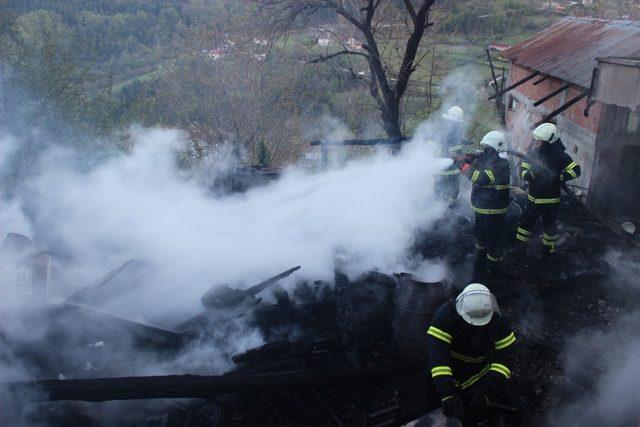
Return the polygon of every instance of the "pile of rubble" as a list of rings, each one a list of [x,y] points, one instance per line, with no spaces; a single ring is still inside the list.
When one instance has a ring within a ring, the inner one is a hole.
[[[55,304],[45,299],[47,275],[55,269],[49,256],[32,252],[27,238],[7,237],[3,251],[20,254],[25,275],[31,277],[34,297],[41,303],[33,308],[44,314],[32,320],[48,322],[47,333],[36,340],[13,342],[5,335],[2,342],[23,359],[41,381],[12,383],[9,388],[20,396],[22,391],[39,403],[30,403],[23,408],[24,420],[55,425],[99,425],[104,419],[113,419],[113,403],[79,403],[124,400],[117,408],[123,416],[120,425],[173,426],[256,425],[400,425],[435,410],[427,393],[424,353],[410,343],[419,343],[421,325],[403,326],[409,312],[398,296],[404,282],[419,282],[409,274],[385,275],[374,271],[352,282],[342,271],[336,271],[334,283],[300,281],[288,291],[278,285],[278,281],[297,272],[299,265],[243,290],[218,285],[202,296],[203,312],[171,330],[154,327],[88,308],[103,292],[112,292],[125,277],[145,267],[132,260],[113,270],[92,285]],[[563,376],[563,339],[587,327],[608,325],[637,300],[639,296],[610,291],[611,272],[602,257],[605,250],[625,243],[609,239],[605,229],[584,227],[576,217],[563,227],[565,241],[552,265],[535,257],[507,260],[507,275],[490,283],[503,309],[515,325],[518,337],[515,389],[531,409],[531,416],[539,423],[548,410],[567,401],[573,392],[590,384],[573,384]],[[179,375],[155,377],[132,377],[124,361],[101,350],[105,342],[117,349],[119,339],[134,339],[135,345],[166,359],[200,339],[216,340],[216,331],[223,331],[239,317],[260,330],[267,344],[233,356],[234,369],[220,376]],[[420,309],[423,317],[467,283],[470,277],[472,245],[470,222],[459,217],[450,224],[457,232],[426,236],[417,243],[415,250],[427,256],[447,254],[453,273],[429,307]],[[51,350],[60,342],[79,346],[74,359]],[[260,296],[268,288],[276,302],[265,302]],[[83,326],[72,333],[64,328],[69,321]],[[87,359],[96,369],[87,369]],[[2,293],[15,291],[4,286]]]

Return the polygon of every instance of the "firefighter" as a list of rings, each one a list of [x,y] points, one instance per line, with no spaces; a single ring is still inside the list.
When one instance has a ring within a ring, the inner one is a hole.
[[[448,301],[438,309],[427,332],[429,349],[429,365],[433,385],[442,405],[443,412],[447,417],[459,419],[465,425],[476,425],[488,416],[487,402],[492,402],[514,405],[514,398],[508,382],[511,377],[511,359],[516,338],[507,320],[502,316],[494,296],[485,285],[475,283],[466,286],[456,299]]]
[[[444,120],[444,134],[442,135],[443,149],[442,155],[452,158],[460,154],[464,147],[462,135],[463,128],[464,114],[463,110],[457,106],[452,106],[441,116]],[[439,173],[436,182],[436,188],[435,195],[441,200],[453,204],[457,199],[459,192],[459,170],[454,164]]]
[[[555,251],[558,239],[556,219],[560,201],[561,183],[580,177],[581,172],[580,168],[565,151],[565,147],[560,140],[556,126],[551,123],[544,123],[535,128],[533,132],[533,139],[537,146],[527,156],[520,166],[520,177],[528,183],[528,199],[519,222],[516,234],[516,238],[520,246],[526,246],[533,234],[533,228],[537,220],[541,215],[544,227],[542,241],[547,256]]]
[[[491,275],[500,274],[504,248],[504,231],[506,213],[510,202],[510,166],[506,158],[507,145],[505,136],[500,131],[491,131],[484,136],[480,143],[485,148],[479,156],[459,156],[457,164],[463,174],[471,180],[472,184],[471,203],[475,216],[476,262],[476,275],[484,276],[485,268]]]

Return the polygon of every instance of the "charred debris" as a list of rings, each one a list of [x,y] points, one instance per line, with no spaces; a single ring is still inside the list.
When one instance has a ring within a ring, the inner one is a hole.
[[[202,296],[202,313],[166,329],[122,318],[96,308],[101,299],[134,284],[145,271],[145,264],[131,259],[64,300],[54,303],[47,295],[47,284],[59,272],[55,258],[37,249],[28,237],[9,233],[2,247],[2,265],[23,270],[32,290],[28,294],[5,285],[1,290],[4,295],[19,293],[33,313],[25,322],[48,324],[44,333],[36,339],[15,342],[0,328],[0,339],[34,374],[36,380],[4,384],[19,401],[24,420],[52,425],[102,425],[114,416],[105,402],[117,400],[130,421],[120,425],[168,426],[303,425],[403,425],[434,410],[425,389],[425,329],[435,309],[471,279],[472,234],[470,221],[459,213],[420,235],[413,249],[416,255],[449,263],[451,275],[428,285],[409,273],[387,275],[373,271],[354,279],[336,267],[334,283],[299,281],[287,290],[278,284],[283,278],[294,278],[301,266],[295,266],[254,285],[238,288],[217,284]],[[635,248],[635,244],[614,234],[584,211],[576,210],[572,198],[563,199],[561,213],[563,244],[552,266],[533,255],[525,260],[507,260],[509,276],[490,282],[504,311],[513,319],[519,338],[515,387],[536,420],[559,402],[569,401],[576,390],[586,389],[591,385],[573,383],[562,374],[562,338],[595,324],[605,326],[636,302],[639,296],[610,290],[611,269],[602,256],[610,247]],[[223,375],[137,376],[117,354],[119,345],[132,345],[159,359],[170,359],[183,349],[202,341],[213,344],[240,319],[261,331],[266,344],[232,356],[233,368]],[[61,347],[78,347],[72,356],[54,350]],[[515,202],[510,216],[513,228],[520,208]],[[267,291],[273,297],[267,300],[261,296]],[[339,260],[337,267],[349,260]]]

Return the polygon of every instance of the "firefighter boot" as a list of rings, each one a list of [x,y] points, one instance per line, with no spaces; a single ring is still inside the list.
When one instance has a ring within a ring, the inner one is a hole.
[[[487,276],[490,278],[499,278],[503,276],[504,272],[501,260],[489,260],[487,263]]]
[[[487,265],[487,253],[485,249],[476,248],[475,258],[473,268],[473,276],[476,280],[480,281],[484,278]]]

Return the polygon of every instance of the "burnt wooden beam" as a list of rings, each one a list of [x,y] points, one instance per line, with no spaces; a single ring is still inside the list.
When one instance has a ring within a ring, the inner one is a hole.
[[[287,277],[297,270],[301,269],[301,266],[296,266],[292,268],[283,272],[264,281],[245,290],[246,294],[254,296],[266,289],[266,288],[282,279]]]
[[[571,84],[570,83],[566,83],[559,88],[553,91],[547,95],[535,102],[533,103],[534,107],[536,107],[541,104],[547,101],[570,88]]]
[[[541,73],[538,71],[536,71],[531,74],[515,83],[511,85],[499,92],[489,97],[488,100],[492,100],[497,97],[502,95],[516,88],[530,80],[539,75]]]
[[[135,264],[135,260],[130,259],[118,267],[108,272],[102,277],[95,282],[79,290],[70,296],[65,301],[65,303],[80,304],[86,304],[96,290],[110,283],[113,278],[129,267]]]
[[[364,146],[387,145],[394,145],[399,144],[410,139],[409,137],[401,137],[399,138],[385,138],[363,139],[348,139],[337,141],[331,141],[315,140],[310,142],[310,146]]]
[[[568,101],[563,105],[546,116],[531,126],[532,130],[541,124],[547,122],[563,112],[584,98],[589,94],[588,90],[584,91],[584,92]]]
[[[339,368],[323,368],[267,373],[251,375],[228,375],[214,376],[180,375],[87,379],[49,380],[17,382],[6,384],[12,392],[24,392],[38,401],[57,401],[68,400],[97,402],[101,401],[170,398],[208,398],[217,394],[234,392],[247,393],[307,389],[325,386],[348,384],[366,385],[385,381],[395,377],[414,373],[424,369],[423,363],[413,360],[401,360],[371,366],[359,369]]]
[[[543,82],[551,77],[552,76],[546,75],[543,76],[543,77],[537,80],[532,83],[533,85],[537,85]]]
[[[497,111],[500,116],[502,125],[506,125],[506,116],[503,103],[502,98],[498,95],[503,88],[499,88],[498,83],[492,59],[489,47],[485,47],[485,51],[488,59],[493,80],[494,86],[496,106]]]

